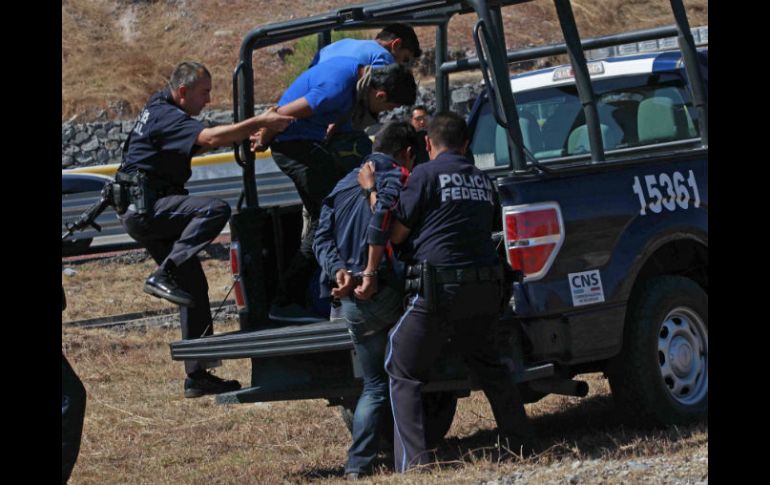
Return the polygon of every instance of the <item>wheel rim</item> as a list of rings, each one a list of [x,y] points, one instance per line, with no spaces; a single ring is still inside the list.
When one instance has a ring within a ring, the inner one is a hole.
[[[673,399],[684,405],[692,405],[701,401],[708,394],[708,335],[707,328],[704,322],[696,312],[686,307],[679,307],[672,310],[662,322],[658,336],[658,356],[662,380]]]

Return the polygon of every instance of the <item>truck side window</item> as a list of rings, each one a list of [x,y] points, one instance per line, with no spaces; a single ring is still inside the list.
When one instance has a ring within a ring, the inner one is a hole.
[[[649,146],[661,143],[693,139],[699,135],[696,115],[681,76],[677,71],[642,75],[635,75],[598,80],[594,84],[604,148],[607,153],[617,149]],[[513,94],[515,95],[524,145],[538,161],[590,153],[585,117],[574,84],[554,87],[545,87]],[[471,146],[478,167],[485,168],[508,165],[507,137],[504,129],[496,124],[488,102],[480,107]]]

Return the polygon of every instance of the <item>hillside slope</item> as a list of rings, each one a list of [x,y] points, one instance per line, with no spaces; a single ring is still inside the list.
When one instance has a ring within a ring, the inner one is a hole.
[[[88,121],[100,118],[129,118],[136,114],[151,93],[163,86],[174,65],[185,58],[202,62],[212,71],[214,85],[210,107],[228,109],[231,105],[231,78],[242,39],[247,32],[262,24],[322,13],[344,5],[363,3],[338,0],[62,0],[62,120]],[[585,37],[672,24],[669,2],[664,0],[572,0],[581,35]],[[529,4],[503,9],[508,47],[522,47],[534,43],[559,41],[561,36],[552,1],[536,0]],[[256,102],[263,103],[275,102],[285,87],[287,66],[278,55],[264,52],[254,58]],[[450,49],[466,51],[474,49],[471,37],[472,17],[464,16],[450,21]],[[692,26],[707,25],[707,0],[685,1]],[[424,48],[431,48],[436,42],[431,28],[419,28],[418,34]]]

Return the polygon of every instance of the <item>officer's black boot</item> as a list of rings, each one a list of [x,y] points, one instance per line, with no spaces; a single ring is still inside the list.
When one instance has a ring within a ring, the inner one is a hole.
[[[240,383],[236,380],[225,380],[218,377],[203,370],[199,370],[191,374],[188,374],[184,386],[184,394],[186,398],[195,398],[209,394],[216,394],[235,391],[241,389]]]
[[[172,276],[171,269],[172,263],[167,262],[162,265],[152,274],[148,278],[145,282],[144,287],[145,292],[154,296],[165,299],[178,305],[194,307],[193,297],[188,293],[180,288]]]

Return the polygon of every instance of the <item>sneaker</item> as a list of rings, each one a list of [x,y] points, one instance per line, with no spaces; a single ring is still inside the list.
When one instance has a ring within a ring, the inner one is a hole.
[[[196,398],[208,394],[217,394],[234,391],[241,389],[240,383],[235,380],[224,380],[217,376],[204,371],[200,371],[191,374],[185,379],[184,388],[184,392],[185,398]]]
[[[287,305],[271,305],[270,311],[268,316],[271,320],[296,323],[310,323],[324,321],[325,319],[319,316],[310,310],[303,307],[297,304],[292,303]]]
[[[193,297],[188,293],[180,288],[171,275],[171,274],[159,268],[145,281],[144,288],[144,292],[157,297],[165,299],[178,305],[194,307]]]

